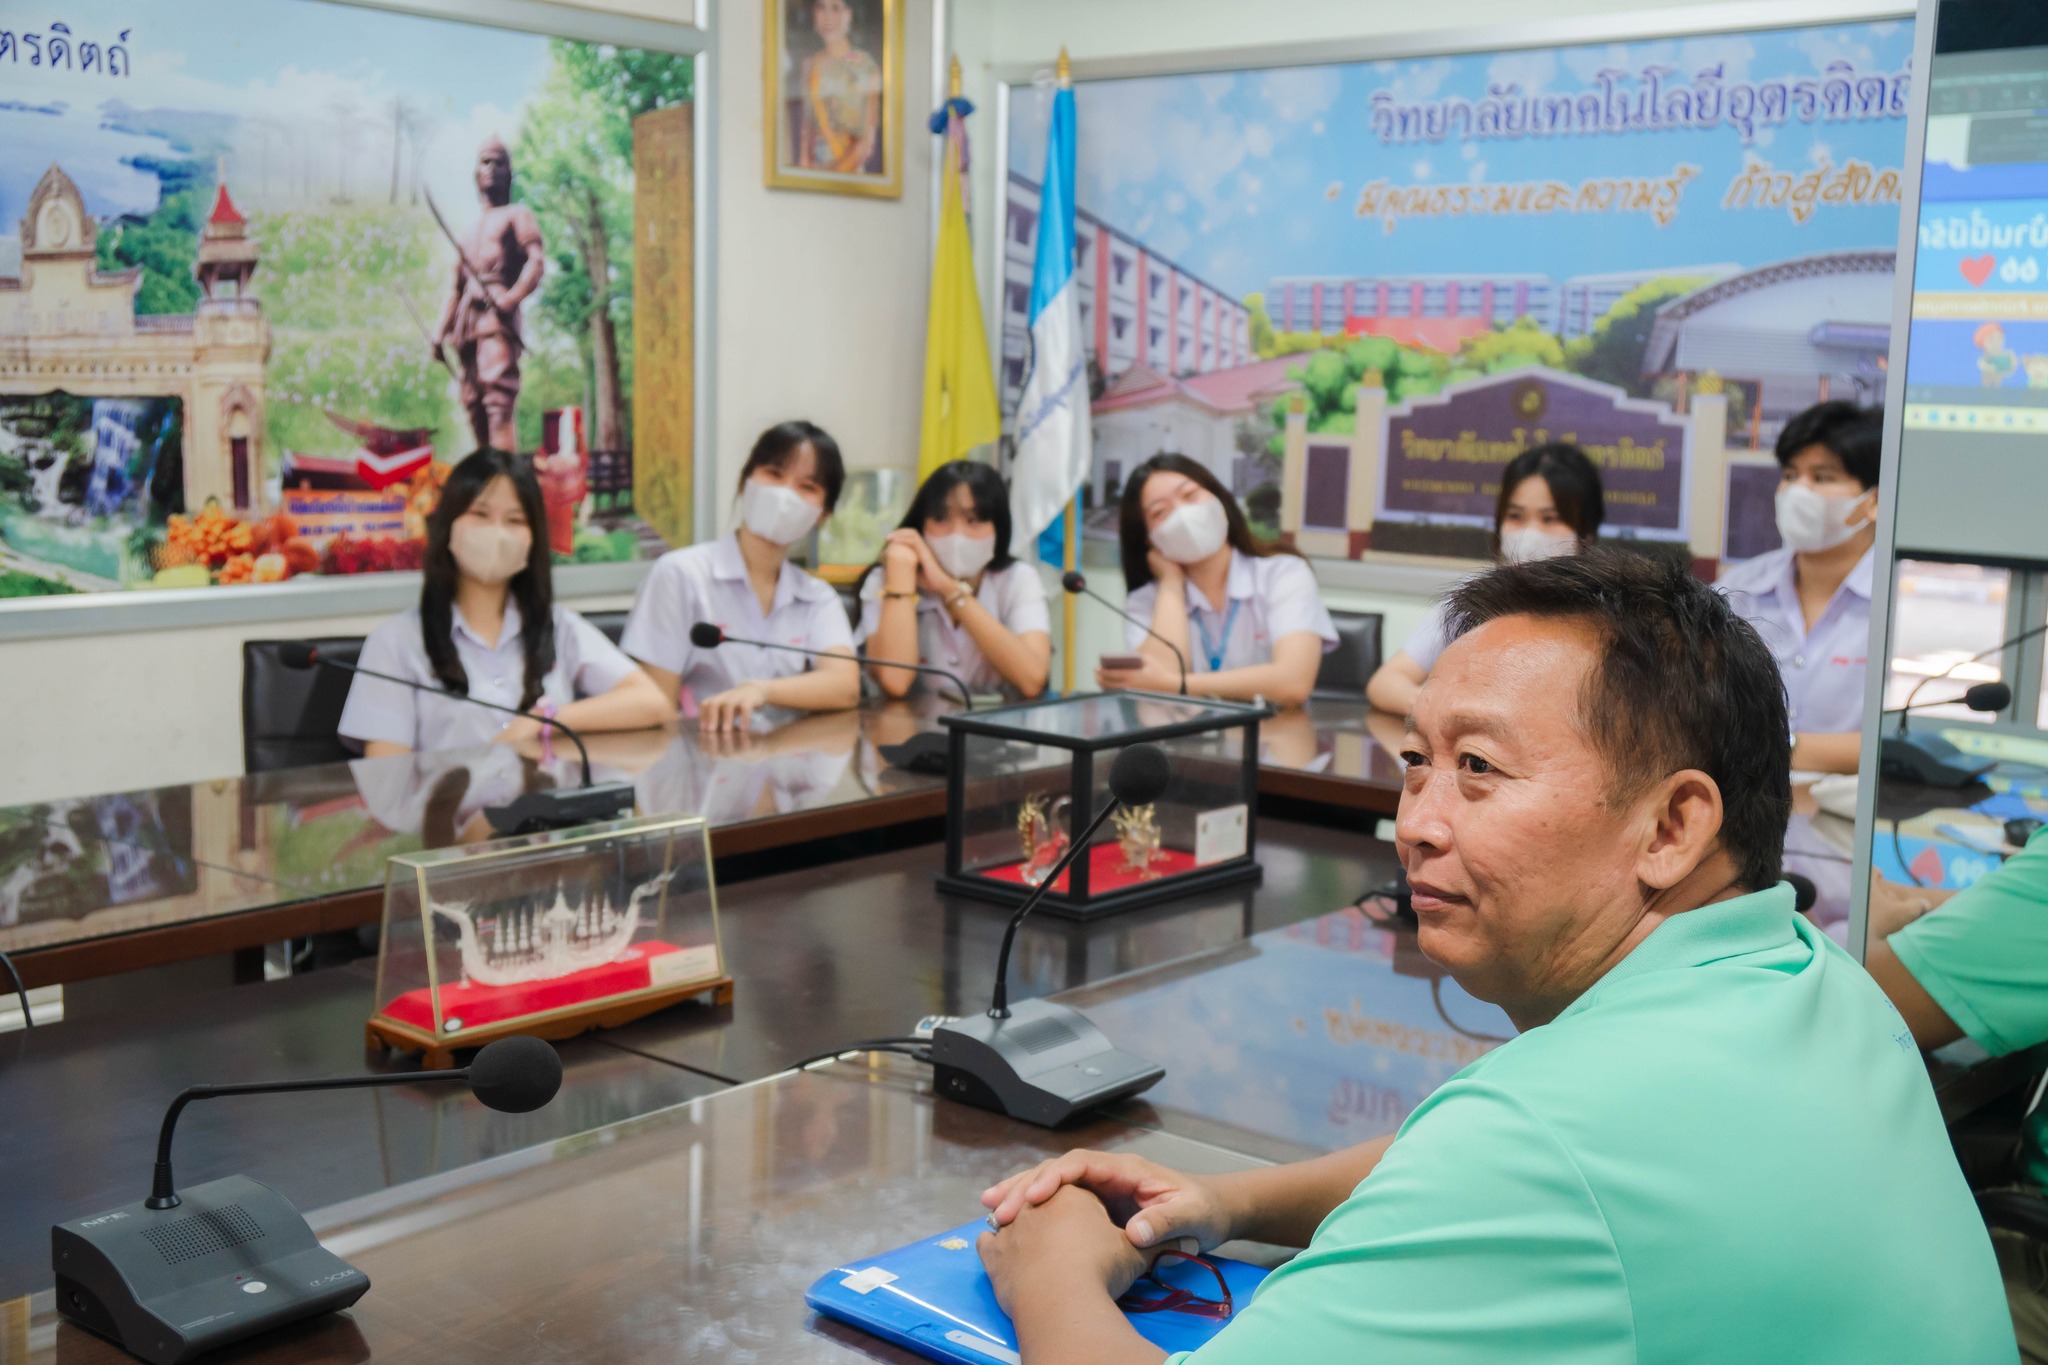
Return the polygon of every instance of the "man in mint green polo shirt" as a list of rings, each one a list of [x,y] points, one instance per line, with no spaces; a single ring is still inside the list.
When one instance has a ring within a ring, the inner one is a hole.
[[[1397,845],[1414,892],[1420,947],[1472,993],[1500,1005],[1522,1031],[1426,1099],[1393,1138],[1311,1161],[1228,1176],[1186,1176],[1123,1154],[1070,1153],[986,1193],[999,1228],[979,1245],[999,1298],[1016,1322],[1024,1365],[1135,1365],[1161,1359],[1113,1305],[1156,1246],[1246,1238],[1306,1248],[1269,1278],[1192,1365],[1519,1363],[1795,1362],[1799,1365],[2012,1361],[2017,1357],[1990,1244],[1950,1150],[1923,1067],[1903,1022],[1859,965],[1798,916],[1778,873],[1790,803],[1785,701],[1770,652],[1718,595],[1677,566],[1611,550],[1499,569],[1458,588],[1448,603],[1454,635],[1408,718]]]
[[[1871,942],[1865,965],[1902,1013],[1920,1047],[1932,1050],[1967,1036],[1994,1055],[2005,1055],[2048,1042],[2048,831],[2038,831],[2023,850],[1970,887],[1956,893],[1881,886],[1872,893]],[[2048,1361],[2048,1247],[2014,1233],[1999,1233],[1994,1240],[2023,1359],[2033,1365]],[[2048,1112],[2037,1105],[2025,1128],[2018,1179],[2035,1190],[2048,1190]]]

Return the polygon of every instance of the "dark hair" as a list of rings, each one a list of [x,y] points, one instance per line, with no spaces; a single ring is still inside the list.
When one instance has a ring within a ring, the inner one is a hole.
[[[1760,890],[1778,882],[1791,806],[1788,713],[1784,688],[1771,651],[1721,594],[1693,576],[1683,562],[1595,546],[1583,554],[1497,568],[1461,584],[1447,598],[1447,623],[1453,639],[1493,619],[1514,616],[1583,622],[1600,634],[1603,653],[1579,702],[1582,724],[1614,776],[1613,801],[1622,805],[1656,782],[1686,767],[1703,771],[1718,785],[1724,807],[1720,840],[1746,889]]]
[[[1594,544],[1604,517],[1604,491],[1598,471],[1581,447],[1573,443],[1551,442],[1524,450],[1507,463],[1502,473],[1491,542],[1494,558],[1500,554],[1500,531],[1514,490],[1530,477],[1543,478],[1561,517],[1576,533],[1582,548]]]
[[[820,427],[806,420],[797,419],[780,423],[765,430],[757,439],[740,473],[738,486],[742,491],[753,473],[764,466],[782,470],[799,447],[807,443],[812,446],[816,461],[816,475],[825,492],[824,513],[829,516],[835,509],[844,484],[845,470],[837,441]]]
[[[954,460],[938,467],[921,483],[898,529],[915,529],[922,535],[926,521],[944,516],[953,488],[964,485],[968,488],[976,515],[994,526],[994,554],[988,567],[1000,570],[1015,561],[1011,551],[1012,523],[1008,484],[992,466],[971,460]]]
[[[1122,491],[1119,510],[1119,533],[1122,566],[1127,592],[1134,592],[1153,580],[1148,558],[1151,544],[1142,506],[1143,486],[1154,473],[1171,472],[1186,476],[1217,498],[1226,512],[1228,544],[1239,552],[1252,557],[1265,557],[1277,553],[1290,553],[1279,546],[1256,540],[1237,500],[1203,464],[1177,453],[1160,453],[1142,462],[1130,473]]]
[[[1795,456],[1816,443],[1833,453],[1866,492],[1878,485],[1880,476],[1883,415],[1881,407],[1865,408],[1844,400],[1832,400],[1810,406],[1788,420],[1776,440],[1775,457],[1781,468],[1788,467]]]
[[[545,505],[529,458],[485,447],[455,465],[432,513],[428,516],[420,608],[424,647],[436,677],[449,691],[466,696],[469,682],[452,639],[453,607],[459,573],[450,545],[453,524],[496,477],[509,479],[527,519],[532,540],[526,567],[510,580],[509,589],[520,610],[525,672],[519,709],[528,709],[541,697],[544,679],[555,663],[555,640],[552,613],[551,555]]]

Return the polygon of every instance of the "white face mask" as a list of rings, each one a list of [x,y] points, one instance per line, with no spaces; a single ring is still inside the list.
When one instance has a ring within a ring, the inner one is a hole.
[[[963,534],[949,534],[938,536],[927,536],[926,540],[939,564],[956,579],[967,580],[983,570],[994,557],[995,536],[976,537]]]
[[[477,582],[493,585],[507,582],[527,566],[532,547],[531,529],[486,523],[465,517],[456,519],[450,534],[450,551],[462,573]]]
[[[1170,560],[1183,565],[1194,565],[1215,553],[1225,542],[1228,532],[1227,515],[1219,500],[1211,495],[1198,501],[1181,505],[1149,533],[1151,544]]]
[[[778,546],[787,546],[801,539],[811,531],[822,515],[820,508],[785,486],[756,479],[748,482],[743,489],[740,505],[742,524],[755,535]]]
[[[1535,527],[1526,527],[1515,530],[1502,532],[1500,536],[1500,553],[1503,564],[1521,564],[1575,553],[1578,548],[1578,536],[1570,532],[1560,535],[1552,534]]]
[[[1774,500],[1775,519],[1783,544],[1797,552],[1821,552],[1842,544],[1855,535],[1867,522],[1850,525],[1850,517],[1862,500],[1861,496],[1842,498],[1827,497],[1802,482],[1780,485]]]

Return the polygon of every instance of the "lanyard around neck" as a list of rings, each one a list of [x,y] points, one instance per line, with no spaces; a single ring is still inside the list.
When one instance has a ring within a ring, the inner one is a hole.
[[[1220,672],[1223,658],[1226,652],[1238,612],[1244,598],[1231,598],[1219,638],[1212,638],[1206,625],[1198,613],[1191,611],[1188,616],[1200,635],[1211,672]]]

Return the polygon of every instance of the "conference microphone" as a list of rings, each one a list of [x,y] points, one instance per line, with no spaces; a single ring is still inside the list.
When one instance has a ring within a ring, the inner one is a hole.
[[[815,657],[842,659],[850,656],[810,648],[731,635],[715,624],[699,621],[690,628],[689,637],[693,646],[702,649],[714,649],[727,642],[787,651]],[[926,665],[867,659],[853,659],[856,664],[865,663],[873,667],[895,668],[930,675],[950,681],[958,689],[963,709],[974,710],[972,698],[964,682],[953,672]]]
[[[1070,569],[1062,577],[1062,585],[1067,593],[1085,595],[1107,607],[1127,622],[1136,626],[1153,639],[1164,645],[1173,653],[1179,667],[1181,695],[1186,695],[1188,670],[1185,655],[1178,647],[1119,606],[1090,589],[1083,574]]]
[[[558,719],[542,716],[327,657],[308,641],[289,641],[279,647],[279,659],[288,669],[303,670],[324,666],[381,680],[422,692],[455,699],[513,716],[527,716],[562,733],[574,744],[580,761],[581,783],[575,788],[524,792],[507,806],[487,808],[485,814],[495,832],[504,836],[567,828],[630,816],[636,795],[631,783],[593,783],[587,749],[581,735]]]
[[[1144,1091],[1164,1076],[1164,1068],[1117,1049],[1084,1015],[1071,1007],[1035,998],[1010,1007],[1006,983],[1017,929],[1075,859],[1088,849],[1093,835],[1117,810],[1156,802],[1168,785],[1171,771],[1163,751],[1150,743],[1135,743],[1120,751],[1107,777],[1111,797],[1011,916],[1000,949],[989,1012],[946,1023],[932,1031],[930,1051],[936,1093],[1042,1126],[1055,1127],[1087,1109]]]
[[[1899,715],[1900,724],[1896,735],[1883,735],[1880,742],[1880,775],[1936,787],[1959,788],[1977,781],[1995,765],[1995,761],[1969,755],[1938,735],[1909,734],[1909,712],[1922,707],[1961,701],[1973,711],[1993,713],[2005,710],[2014,700],[2009,685],[1998,681],[1973,685],[1959,698],[1947,698],[1927,703],[1916,702],[1919,691],[1930,682],[1949,678],[1957,669],[2009,649],[2048,632],[2048,623],[2023,632],[1973,656],[1957,661],[1938,674],[1922,678],[1909,692],[1903,706],[1884,711],[1882,715]]]
[[[224,1096],[452,1081],[466,1082],[485,1106],[519,1114],[545,1106],[558,1091],[563,1071],[554,1047],[536,1038],[515,1035],[484,1046],[467,1069],[189,1087],[172,1100],[160,1132],[150,1198],[51,1229],[56,1304],[61,1316],[154,1365],[173,1365],[276,1327],[348,1307],[371,1287],[366,1275],[323,1247],[301,1214],[276,1189],[242,1175],[230,1176],[178,1191],[172,1178],[171,1147],[176,1121],[188,1102]]]

